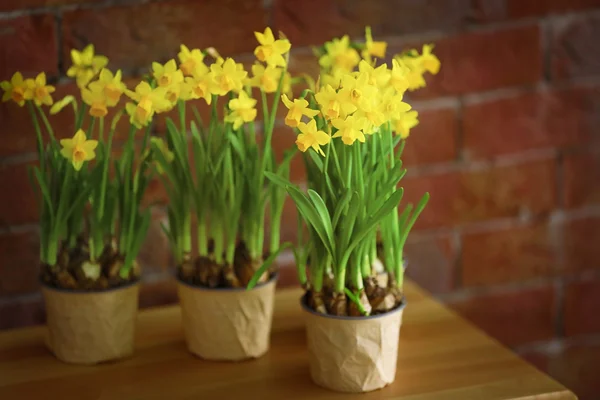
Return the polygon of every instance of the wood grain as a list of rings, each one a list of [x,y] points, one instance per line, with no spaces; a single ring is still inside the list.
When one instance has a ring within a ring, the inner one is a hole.
[[[277,293],[271,349],[263,358],[237,363],[203,361],[188,353],[183,340],[180,309],[178,305],[141,311],[138,318],[135,355],[127,360],[89,367],[64,364],[55,359],[43,345],[44,326],[0,332],[0,399],[59,399],[63,400],[110,399],[116,400],[203,399],[382,399],[423,400],[439,399],[454,400],[485,399],[577,399],[573,393],[523,360],[439,303],[409,281],[406,286],[408,302],[401,330],[397,377],[393,384],[379,391],[358,395],[335,393],[314,385],[309,376],[303,317],[299,307],[300,289],[281,290]]]

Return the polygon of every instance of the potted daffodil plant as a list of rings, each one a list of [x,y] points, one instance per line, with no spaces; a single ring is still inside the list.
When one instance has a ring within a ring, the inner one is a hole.
[[[4,92],[3,101],[11,101],[28,109],[36,135],[38,163],[29,170],[31,183],[38,196],[40,223],[40,273],[47,318],[48,333],[46,342],[57,358],[70,363],[91,364],[132,355],[140,276],[140,269],[136,259],[150,223],[150,212],[141,206],[142,199],[153,174],[152,154],[149,150],[149,128],[145,131],[139,147],[137,131],[153,116],[147,111],[159,106],[167,108],[169,104],[162,91],[152,89],[144,82],[133,92],[128,91],[122,80],[120,71],[112,72],[106,68],[109,59],[94,53],[94,45],[88,45],[83,51],[71,50],[72,64],[66,75],[75,79],[80,94],[79,99],[70,95],[55,103],[52,97],[55,88],[47,84],[45,73],[26,79],[17,71],[10,81],[0,83]],[[69,110],[74,112],[72,137],[64,132],[64,127],[54,130],[48,116]],[[116,158],[112,152],[125,112],[130,120],[128,136],[121,140],[121,154]],[[124,108],[118,106],[125,94],[132,99]]]
[[[259,43],[255,51],[256,59],[250,71],[232,58],[222,58],[215,49],[190,49],[183,44],[177,58],[163,64],[153,63],[153,73],[159,87],[163,87],[177,99],[177,117],[166,119],[167,151],[175,157],[170,161],[159,151],[158,144],[153,144],[158,162],[165,174],[161,178],[169,196],[168,223],[163,227],[175,257],[179,297],[182,309],[184,332],[189,351],[204,359],[221,360],[240,360],[258,357],[268,351],[275,285],[277,275],[272,263],[281,250],[289,245],[281,245],[279,234],[285,189],[266,180],[265,171],[287,180],[291,158],[296,151],[290,151],[281,162],[277,162],[271,144],[280,94],[290,90],[291,78],[287,70],[287,54],[292,46],[285,37],[276,38],[269,27],[263,32],[255,32]],[[249,292],[246,287],[254,277],[255,288]],[[259,118],[257,104],[263,110]]]
[[[422,53],[412,50],[394,56],[390,64],[385,63],[386,42],[374,42],[367,27],[366,42],[352,43],[347,36],[334,39],[315,50],[322,70],[315,86],[292,101],[283,96],[283,101],[290,111],[284,122],[298,133],[296,143],[304,158],[307,172],[307,191],[267,170],[266,175],[271,182],[285,189],[294,202],[304,225],[299,231],[299,243],[294,249],[299,279],[305,290],[301,303],[306,315],[311,378],[319,385],[342,392],[365,392],[381,388],[394,381],[401,319],[405,303],[403,292],[404,263],[403,250],[408,234],[428,201],[430,194],[424,193],[417,204],[404,204],[402,179],[406,172],[402,164],[402,151],[411,128],[417,124],[417,114],[404,99],[405,93],[425,85],[424,72],[437,73],[440,61],[431,53],[432,46],[425,45]],[[375,268],[380,257],[385,271]]]

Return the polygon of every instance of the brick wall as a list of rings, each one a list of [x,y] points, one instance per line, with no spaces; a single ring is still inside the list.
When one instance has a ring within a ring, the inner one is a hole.
[[[405,155],[410,169],[404,184],[410,197],[428,190],[433,196],[408,244],[409,276],[473,322],[576,391],[583,398],[600,391],[595,368],[600,359],[600,245],[600,0],[241,0],[167,1],[117,0],[5,0],[0,3],[0,79],[6,79],[16,69],[29,73],[45,70],[56,82],[59,95],[75,90],[63,77],[69,62],[69,50],[93,42],[99,52],[111,58],[111,68],[122,68],[129,77],[139,76],[151,61],[173,58],[180,42],[192,47],[216,46],[225,55],[249,55],[255,46],[252,33],[268,24],[285,32],[293,43],[292,70],[315,70],[309,46],[346,33],[359,38],[368,23],[377,37],[388,40],[391,52],[427,41],[434,42],[443,67],[427,88],[410,98],[423,121],[410,137]],[[44,317],[37,279],[37,215],[26,175],[26,164],[35,161],[35,139],[25,111],[2,103],[0,117],[0,329],[41,323]],[[174,302],[177,298],[169,273],[173,262],[158,224],[165,218],[163,207],[156,206],[147,245],[140,256],[145,271],[141,302],[144,307]],[[281,286],[296,284],[291,256],[280,259],[283,270]],[[295,228],[293,205],[288,203],[282,238],[293,239]],[[282,127],[273,141],[282,149],[293,144],[293,136]],[[149,201],[165,201],[158,183],[150,188]],[[61,121],[60,114],[52,121],[70,136],[69,121]],[[302,182],[301,163],[294,164],[294,180]]]

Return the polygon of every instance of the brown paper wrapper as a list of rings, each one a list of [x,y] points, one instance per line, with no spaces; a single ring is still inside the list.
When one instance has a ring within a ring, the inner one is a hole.
[[[212,289],[193,286],[178,280],[178,293],[181,305],[183,326],[185,338],[189,351],[204,359],[211,360],[223,360],[236,361],[260,357],[269,350],[271,325],[274,305],[274,298],[276,283],[276,276],[273,279],[250,290],[239,288]]]
[[[388,313],[369,317],[340,317],[315,313],[307,307],[303,300],[302,305],[306,315],[307,341],[309,356],[310,374],[314,382],[323,387],[337,391],[358,393],[371,391],[382,388],[395,380],[399,335],[404,305]]]
[[[139,282],[127,286],[99,292],[80,292],[57,289],[43,285],[42,290],[46,306],[47,329],[46,344],[58,359],[67,363],[84,364],[93,364],[126,357],[133,354],[135,326],[138,307]]]

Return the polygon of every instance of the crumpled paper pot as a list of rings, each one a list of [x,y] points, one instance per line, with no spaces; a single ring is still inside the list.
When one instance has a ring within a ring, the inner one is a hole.
[[[311,380],[320,386],[337,391],[359,393],[380,389],[393,382],[395,378],[401,322],[405,303],[388,313],[366,317],[341,317],[316,313],[307,307],[303,298],[301,303],[306,317],[307,340]]]
[[[193,286],[178,280],[178,293],[181,305],[184,334],[188,349],[192,353],[206,360],[218,360],[237,361],[260,357],[268,351],[270,343],[270,335],[274,304],[274,298],[277,276],[266,282],[258,285],[249,291],[244,288],[219,288],[213,289]]]
[[[126,286],[100,291],[76,291],[54,288],[42,284],[42,291],[45,302],[47,333],[45,340],[47,346],[61,361],[77,364],[93,364],[126,357],[133,353],[135,328],[138,305],[139,282],[135,282]]]

